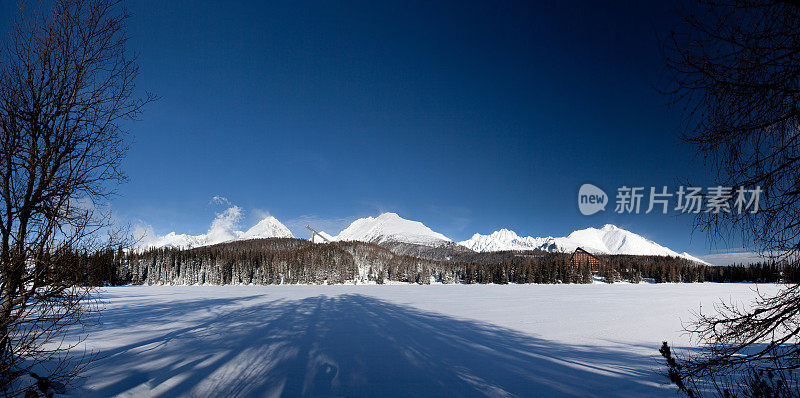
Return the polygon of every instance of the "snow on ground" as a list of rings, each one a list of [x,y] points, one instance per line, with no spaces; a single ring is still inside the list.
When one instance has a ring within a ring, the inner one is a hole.
[[[646,396],[675,394],[660,372],[662,362],[657,351],[662,339],[686,348],[692,343],[681,331],[681,321],[687,321],[702,303],[706,310],[720,299],[750,301],[756,284],[595,284],[591,285],[449,285],[228,286],[139,286],[106,288],[103,294],[106,305],[101,324],[92,328],[85,345],[100,356],[73,394],[83,396],[498,396]],[[778,285],[757,285],[762,292],[776,291]]]

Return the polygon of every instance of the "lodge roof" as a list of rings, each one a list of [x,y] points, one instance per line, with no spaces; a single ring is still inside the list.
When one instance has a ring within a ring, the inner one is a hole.
[[[569,260],[571,262],[577,253],[578,254],[584,254],[599,262],[602,261],[594,255],[585,250],[578,246],[572,254]]]

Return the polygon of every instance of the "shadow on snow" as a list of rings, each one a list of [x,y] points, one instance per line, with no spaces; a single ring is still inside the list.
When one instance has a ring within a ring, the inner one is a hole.
[[[545,396],[646,396],[668,393],[651,357],[605,348],[565,345],[483,323],[457,319],[393,304],[371,297],[352,294],[333,297],[319,296],[296,301],[262,302],[215,315],[182,328],[151,333],[154,337],[98,353],[101,357],[88,373],[87,384],[77,392],[83,396],[107,396],[119,394],[176,396]],[[155,331],[167,319],[178,319],[188,304],[193,310],[217,311],[222,301],[209,298],[186,303],[109,309],[103,315],[104,329],[123,332],[134,323],[140,327],[152,325]]]

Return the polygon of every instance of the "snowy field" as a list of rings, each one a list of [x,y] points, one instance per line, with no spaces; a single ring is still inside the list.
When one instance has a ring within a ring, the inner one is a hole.
[[[92,327],[86,345],[100,356],[73,394],[81,396],[375,396],[675,396],[675,392],[666,384],[657,350],[664,339],[676,346],[692,346],[680,328],[702,304],[705,311],[721,299],[747,301],[754,296],[755,284],[595,284],[591,285],[510,285],[208,286],[143,286],[106,288],[103,294],[106,308],[100,325]],[[779,286],[757,285],[762,292],[774,292]]]

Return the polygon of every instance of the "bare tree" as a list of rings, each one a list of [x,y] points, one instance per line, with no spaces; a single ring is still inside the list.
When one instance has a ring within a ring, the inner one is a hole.
[[[696,146],[698,153],[713,170],[717,181],[721,186],[754,188],[760,186],[764,191],[758,212],[703,213],[697,220],[698,226],[713,238],[725,238],[731,233],[740,233],[745,244],[752,244],[765,255],[780,260],[793,260],[800,251],[800,2],[773,0],[698,0],[682,12],[684,22],[672,32],[664,47],[670,84],[665,91],[684,112],[685,139]],[[798,368],[798,337],[800,330],[800,289],[790,285],[774,297],[760,297],[750,308],[724,304],[712,315],[701,314],[687,330],[699,337],[707,349],[698,355],[677,362],[665,343],[661,353],[668,359],[671,378],[686,392],[697,395],[696,383],[710,383],[722,395],[769,396],[789,396],[797,393],[797,375],[790,370]]]
[[[704,213],[698,220],[700,228],[716,237],[723,237],[730,232],[742,233],[745,241],[753,243],[767,255],[789,257],[800,249],[800,2],[773,0],[699,0],[697,5],[684,12],[683,24],[672,32],[665,48],[670,84],[665,91],[684,112],[684,138],[698,148],[698,153],[713,170],[718,183],[724,186],[762,187],[765,191],[758,212]]]
[[[154,98],[149,94],[136,99],[133,82],[139,71],[133,59],[126,52],[126,12],[120,8],[119,0],[57,0],[50,4],[39,4],[32,10],[21,5],[6,42],[0,48],[0,131],[0,354],[0,379],[5,395],[30,394],[34,388],[21,383],[22,377],[37,379],[38,390],[45,391],[63,385],[76,375],[83,361],[70,361],[67,355],[77,342],[65,340],[67,329],[80,322],[87,310],[91,310],[91,290],[73,285],[65,276],[74,265],[71,253],[96,249],[110,241],[98,235],[110,222],[98,209],[124,178],[120,165],[127,148],[122,122],[138,115],[143,105]]]

